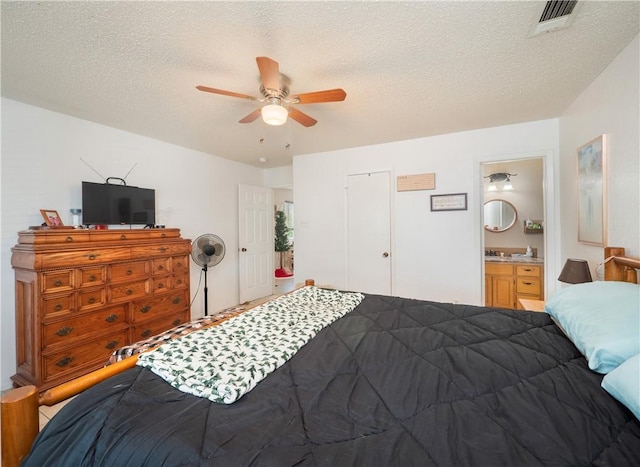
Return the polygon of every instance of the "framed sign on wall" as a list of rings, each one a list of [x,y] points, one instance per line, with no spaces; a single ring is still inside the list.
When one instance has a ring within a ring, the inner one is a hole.
[[[467,210],[467,193],[457,193],[453,194],[431,195],[431,211],[444,211]]]

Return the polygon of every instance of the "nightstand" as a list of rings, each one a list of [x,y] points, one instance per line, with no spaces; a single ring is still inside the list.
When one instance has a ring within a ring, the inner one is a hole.
[[[519,298],[519,301],[523,309],[527,311],[544,312],[545,301],[541,300],[537,300],[529,299]]]

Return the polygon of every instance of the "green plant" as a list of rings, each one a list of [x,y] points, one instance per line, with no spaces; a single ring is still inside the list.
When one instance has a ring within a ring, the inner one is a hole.
[[[283,211],[276,211],[275,218],[275,251],[280,253],[280,270],[283,266],[283,257],[282,253],[288,251],[291,246],[288,239],[287,234],[289,229],[286,225],[286,217]]]

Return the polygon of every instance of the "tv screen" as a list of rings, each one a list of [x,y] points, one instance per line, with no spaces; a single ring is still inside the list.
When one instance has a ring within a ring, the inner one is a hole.
[[[82,206],[83,224],[88,225],[108,224],[143,225],[155,225],[155,190],[124,185],[118,185],[106,183],[102,184],[82,181]]]

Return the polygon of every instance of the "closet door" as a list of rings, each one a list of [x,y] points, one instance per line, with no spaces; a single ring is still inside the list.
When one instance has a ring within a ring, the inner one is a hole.
[[[384,172],[347,175],[347,286],[349,290],[379,294],[391,294],[391,270],[390,173]]]

